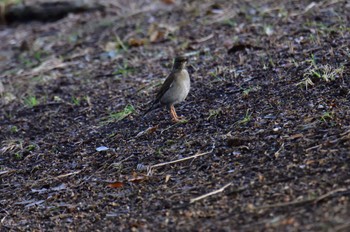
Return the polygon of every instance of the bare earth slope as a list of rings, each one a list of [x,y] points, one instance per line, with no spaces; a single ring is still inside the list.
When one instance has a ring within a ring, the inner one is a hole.
[[[1,106],[0,114],[0,231],[111,231],[160,231],[210,231],[214,230],[227,231],[348,231],[350,227],[350,105],[349,101],[350,73],[350,1],[333,0],[319,1],[198,1],[170,1],[103,1],[108,10],[103,13],[89,13],[69,16],[59,21],[45,24],[37,22],[0,27],[0,85]],[[177,112],[188,119],[182,123],[172,124],[168,111],[159,109],[142,118],[142,112],[147,108],[170,69],[173,57],[177,54],[185,54],[190,58],[188,70],[192,79],[192,89],[186,101],[177,106]],[[108,150],[96,151],[104,145]]]

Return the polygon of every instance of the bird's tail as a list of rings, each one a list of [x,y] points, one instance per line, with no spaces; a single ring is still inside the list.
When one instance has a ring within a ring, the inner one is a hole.
[[[144,112],[142,117],[144,117],[151,111],[158,108],[159,106],[159,104],[158,104],[154,102],[154,104],[153,102],[151,106],[145,113]]]

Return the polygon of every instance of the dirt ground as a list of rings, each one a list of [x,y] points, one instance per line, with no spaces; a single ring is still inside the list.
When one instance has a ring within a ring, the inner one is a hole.
[[[59,21],[47,23],[36,22],[0,26],[0,142],[0,231],[271,231],[350,231],[350,102],[350,2],[342,0],[310,1],[293,0],[217,1],[146,1],[103,1],[106,7],[105,11],[69,15]],[[175,109],[187,119],[174,125],[166,109],[157,109],[143,118],[141,113],[146,110],[171,67],[173,59],[178,53],[189,57],[188,69],[192,82],[190,96]]]

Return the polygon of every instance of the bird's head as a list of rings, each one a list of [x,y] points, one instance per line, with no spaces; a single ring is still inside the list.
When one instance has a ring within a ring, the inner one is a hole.
[[[176,70],[181,70],[185,68],[188,60],[188,58],[183,56],[177,56],[174,61],[173,69]]]

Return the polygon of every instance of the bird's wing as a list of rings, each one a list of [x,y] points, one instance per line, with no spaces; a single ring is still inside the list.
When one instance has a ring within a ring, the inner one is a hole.
[[[156,97],[156,100],[153,102],[155,103],[159,102],[162,97],[171,87],[172,86],[176,75],[174,73],[170,73],[166,80],[165,80],[158,93]]]
[[[160,106],[159,102],[163,95],[170,89],[172,85],[176,75],[173,74],[175,73],[170,73],[169,75],[164,82],[161,87],[157,95],[156,94],[156,98],[152,103],[151,107],[145,112],[143,116],[144,116],[151,111],[159,107]]]

